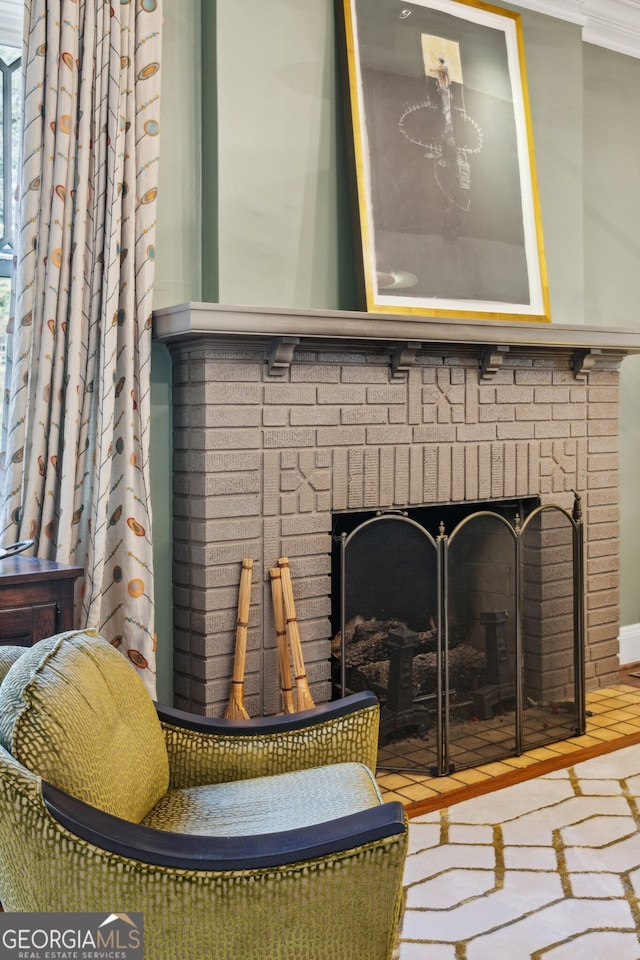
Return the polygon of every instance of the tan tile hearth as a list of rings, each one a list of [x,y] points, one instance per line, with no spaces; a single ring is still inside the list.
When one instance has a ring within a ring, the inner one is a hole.
[[[640,682],[623,672],[620,684],[586,693],[587,723],[585,734],[539,747],[521,755],[455,772],[445,777],[435,777],[415,772],[393,773],[379,770],[377,780],[385,800],[401,800],[410,817],[464,800],[471,796],[556,769],[634,742],[640,742]]]

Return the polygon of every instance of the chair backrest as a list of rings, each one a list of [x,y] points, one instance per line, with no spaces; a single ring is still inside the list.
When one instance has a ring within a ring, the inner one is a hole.
[[[0,686],[0,743],[25,767],[62,790],[100,809],[133,822],[139,822],[167,791],[169,779],[168,760],[163,732],[150,696],[134,667],[114,647],[92,630],[68,632],[39,642],[22,654],[9,669]]]

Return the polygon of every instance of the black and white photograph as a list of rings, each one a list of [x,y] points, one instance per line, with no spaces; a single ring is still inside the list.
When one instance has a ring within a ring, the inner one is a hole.
[[[354,179],[362,250],[363,284],[367,311],[504,319],[550,320],[519,15],[504,10],[455,0],[421,0],[406,4],[374,0],[343,0],[349,102],[347,109],[352,125]]]

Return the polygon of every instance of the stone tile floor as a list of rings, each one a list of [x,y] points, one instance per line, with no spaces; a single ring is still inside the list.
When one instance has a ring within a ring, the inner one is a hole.
[[[577,763],[579,753],[586,751],[597,753],[599,748],[605,749],[614,746],[613,741],[627,742],[640,741],[640,682],[627,671],[621,674],[619,685],[586,693],[587,722],[585,734],[554,742],[522,754],[464,769],[443,777],[433,777],[428,774],[428,769],[397,772],[378,770],[377,781],[385,800],[401,800],[411,817],[428,810],[456,802],[466,796],[496,788],[517,778],[518,771],[525,772],[527,777],[536,776],[537,772],[567,765],[574,754]]]

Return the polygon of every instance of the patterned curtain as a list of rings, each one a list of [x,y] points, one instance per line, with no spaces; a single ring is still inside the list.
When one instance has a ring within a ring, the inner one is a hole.
[[[4,411],[0,543],[35,538],[38,557],[84,567],[76,598],[76,625],[93,627],[128,655],[155,696],[155,653],[149,469],[151,323],[158,157],[160,73],[161,0],[25,0],[25,37],[23,53],[24,124],[12,312],[9,328]]]

